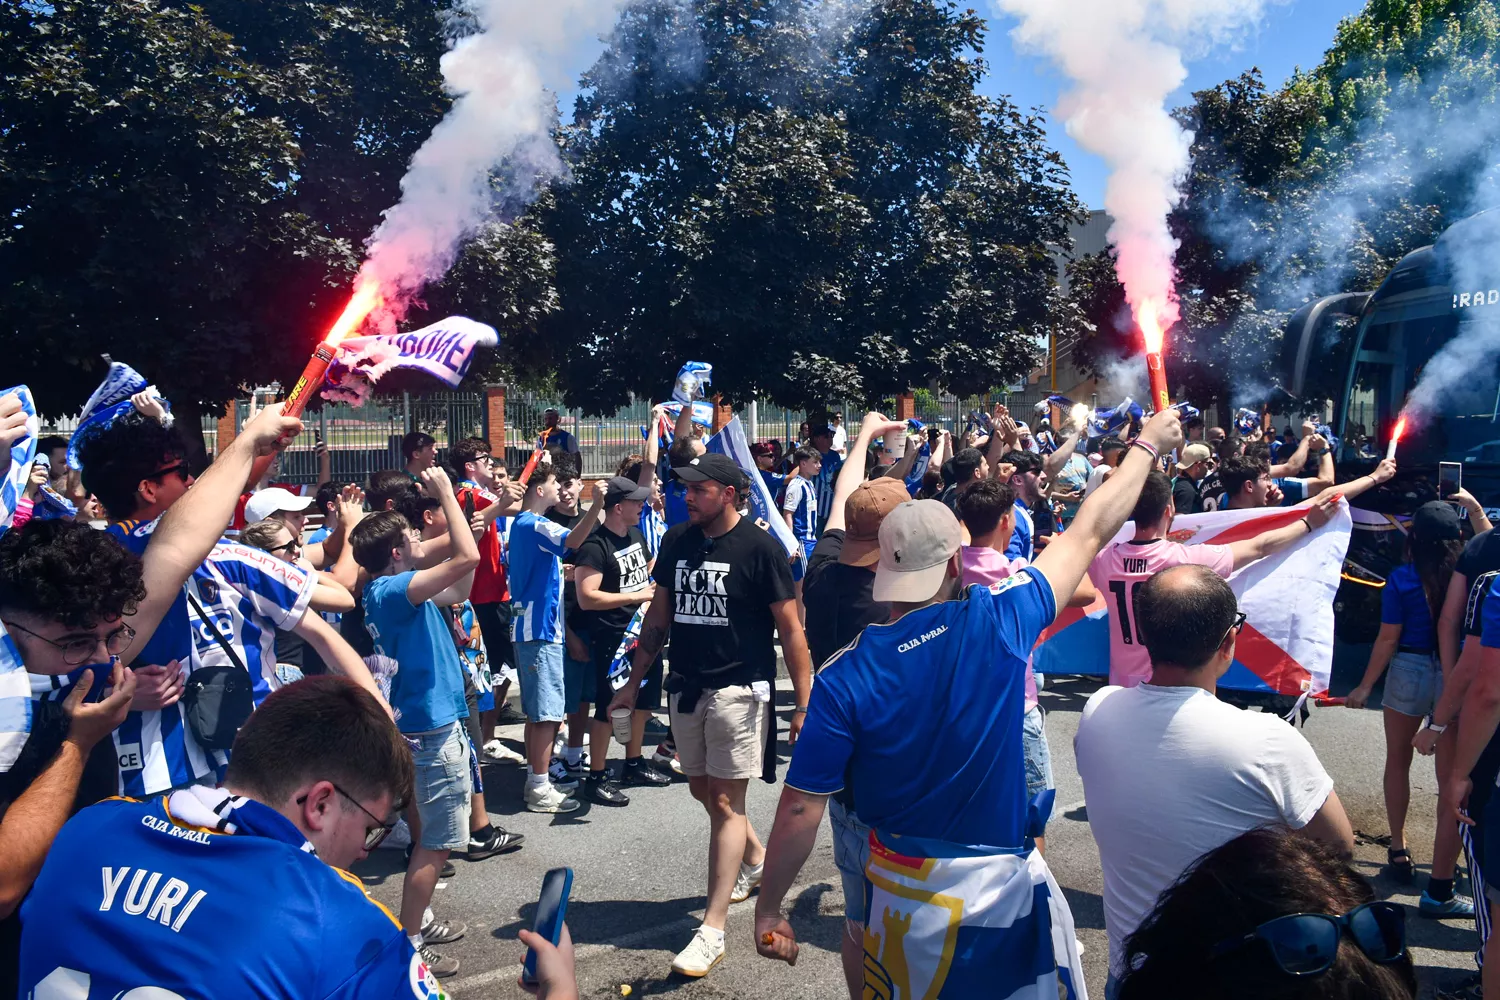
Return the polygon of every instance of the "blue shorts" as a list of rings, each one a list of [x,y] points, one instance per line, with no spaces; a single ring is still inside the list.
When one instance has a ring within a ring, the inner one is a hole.
[[[1050,762],[1050,749],[1046,738],[1043,713],[1039,707],[1033,707],[1026,712],[1023,718],[1023,753],[1027,785],[1028,801],[1039,792],[1055,787]],[[1044,826],[1049,816],[1045,816],[1041,818]]]
[[[866,869],[868,865],[870,852],[869,840],[870,828],[832,796],[828,802],[829,818],[833,836],[834,861],[840,873],[844,897],[845,919],[864,925],[868,916]]]
[[[423,848],[436,851],[466,850],[469,842],[470,799],[472,792],[470,769],[470,743],[462,720],[440,729],[428,732],[403,734],[411,748],[415,767],[415,804],[421,825],[420,843]]]
[[[1430,714],[1442,692],[1442,674],[1439,662],[1434,654],[1399,651],[1392,658],[1385,677],[1382,701],[1383,707],[1407,716],[1422,717]]]
[[[583,660],[576,660],[568,655],[564,645],[564,692],[566,709],[568,713],[578,712],[582,704],[593,704],[596,700],[597,686],[592,655]]]
[[[565,682],[565,647],[563,643],[531,641],[516,643],[522,710],[530,722],[561,722],[567,713]]]

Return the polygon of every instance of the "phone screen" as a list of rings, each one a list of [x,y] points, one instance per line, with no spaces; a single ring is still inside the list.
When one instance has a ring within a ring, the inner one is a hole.
[[[555,944],[559,942],[573,875],[571,868],[557,868],[548,871],[544,877],[533,924],[533,932]],[[523,967],[523,979],[530,984],[535,982],[535,953],[528,948]]]
[[[1462,464],[1455,462],[1439,462],[1439,491],[1440,497],[1446,498],[1458,492],[1462,486],[1461,476],[1462,472]]]

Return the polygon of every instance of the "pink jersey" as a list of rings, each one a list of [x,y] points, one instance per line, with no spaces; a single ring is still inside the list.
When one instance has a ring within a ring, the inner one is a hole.
[[[1023,558],[1007,558],[1004,554],[986,546],[974,546],[966,545],[961,548],[963,575],[962,582],[965,587],[976,584],[988,586],[998,582],[1028,566],[1029,562]],[[1038,706],[1038,693],[1030,655],[1028,656],[1025,680],[1025,710],[1029,711]]]
[[[1146,542],[1125,541],[1108,545],[1095,557],[1088,571],[1090,579],[1106,602],[1109,611],[1110,657],[1109,684],[1131,688],[1149,679],[1152,671],[1147,651],[1140,638],[1134,614],[1134,602],[1137,589],[1150,577],[1176,566],[1193,564],[1206,566],[1226,579],[1234,570],[1234,559],[1230,546],[1202,544],[1189,546],[1163,539]]]

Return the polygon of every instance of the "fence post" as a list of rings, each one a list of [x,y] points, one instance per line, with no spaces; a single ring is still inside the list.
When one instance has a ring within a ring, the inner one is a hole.
[[[896,401],[897,405],[895,419],[900,420],[910,420],[916,417],[914,394],[910,392],[906,392],[899,395]]]
[[[237,404],[235,400],[229,400],[225,405],[223,411],[217,421],[215,447],[215,456],[222,454],[224,449],[237,437],[236,416]]]
[[[500,462],[504,463],[506,452],[506,426],[505,417],[506,387],[502,385],[485,386],[485,431],[492,455],[497,456]]]
[[[747,409],[747,415],[748,427],[747,429],[749,442],[756,443],[759,439],[758,401],[753,399],[749,403]]]

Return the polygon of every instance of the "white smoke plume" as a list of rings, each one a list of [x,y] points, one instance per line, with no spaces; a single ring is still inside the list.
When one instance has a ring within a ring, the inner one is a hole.
[[[575,45],[608,29],[622,0],[458,0],[451,14],[453,23],[465,29],[441,60],[441,73],[455,103],[414,156],[401,182],[402,196],[373,233],[356,288],[377,285],[382,300],[369,325],[390,331],[425,285],[445,275],[463,241],[491,219],[498,202],[513,206],[530,200],[538,186],[562,174],[562,165],[550,134],[556,91],[570,84],[567,62]],[[511,190],[498,190],[491,173],[505,163]]]
[[[1191,45],[1193,53],[1232,38],[1257,21],[1264,8],[1276,0],[993,0],[999,9],[1021,20],[1012,35],[1020,48],[1046,53],[1074,84],[1055,108],[1069,135],[1085,149],[1103,158],[1110,169],[1104,206],[1115,221],[1108,235],[1117,252],[1116,269],[1137,318],[1144,307],[1153,308],[1165,329],[1178,319],[1173,258],[1178,245],[1168,229],[1167,216],[1181,201],[1180,185],[1187,174],[1192,137],[1171,118],[1165,100],[1185,81],[1184,49]]]

